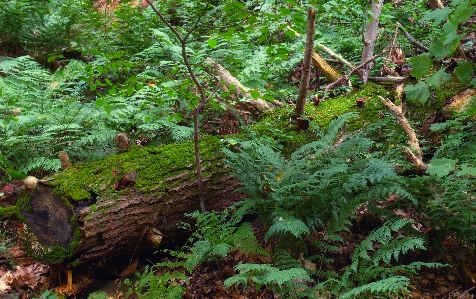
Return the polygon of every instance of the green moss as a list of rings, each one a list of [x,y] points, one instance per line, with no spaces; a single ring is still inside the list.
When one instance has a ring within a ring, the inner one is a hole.
[[[378,120],[382,111],[386,111],[378,96],[387,96],[387,91],[380,85],[373,83],[367,83],[360,89],[351,93],[323,101],[318,107],[310,103],[306,103],[303,117],[310,120],[310,130],[305,130],[297,131],[297,123],[291,119],[294,113],[294,107],[287,107],[273,110],[263,114],[260,118],[260,121],[252,126],[250,130],[258,136],[267,136],[283,146],[283,155],[288,156],[299,147],[306,143],[313,141],[317,138],[319,130],[326,130],[330,123],[341,115],[350,112],[357,112],[360,117],[348,121],[347,128],[348,131],[354,131],[360,129],[366,124],[371,123]],[[367,98],[363,108],[356,107],[356,100],[363,97]]]
[[[0,219],[4,219],[9,218],[15,215],[16,213],[16,207],[14,206],[8,206],[6,207],[0,207]]]
[[[77,164],[58,174],[52,182],[55,194],[72,200],[82,200],[90,198],[92,192],[104,198],[115,198],[128,191],[117,191],[113,185],[124,175],[130,171],[135,171],[138,177],[134,188],[145,195],[151,194],[159,195],[185,181],[196,179],[195,168],[194,142],[186,142],[179,144],[171,144],[150,148],[134,148],[127,152],[119,154],[97,161]],[[220,139],[212,137],[204,137],[200,143],[201,157],[204,162],[218,158],[217,154],[221,146]],[[172,184],[163,181],[175,175],[183,175],[183,177]]]
[[[63,262],[67,260],[73,256],[76,250],[80,243],[81,237],[81,232],[79,226],[75,229],[73,241],[67,246],[56,245],[50,246],[40,244],[38,240],[32,232],[27,227],[20,232],[19,232],[18,236],[22,243],[23,243],[28,256],[37,261],[47,264],[58,264]]]

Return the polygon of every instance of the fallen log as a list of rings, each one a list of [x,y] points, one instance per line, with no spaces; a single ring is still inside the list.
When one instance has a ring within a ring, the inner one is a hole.
[[[25,225],[19,230],[19,235],[29,256],[37,261],[48,264],[67,263],[70,267],[94,260],[107,259],[119,255],[132,254],[139,251],[155,249],[160,243],[169,243],[178,238],[187,236],[189,232],[180,224],[188,219],[183,215],[199,209],[193,142],[165,145],[153,148],[134,148],[129,151],[99,161],[77,164],[46,180],[39,181],[37,186],[25,190],[17,203],[18,217]],[[221,210],[240,200],[244,195],[233,191],[240,185],[225,166],[220,151],[222,144],[218,138],[206,137],[201,141],[203,170],[203,188],[209,210]]]

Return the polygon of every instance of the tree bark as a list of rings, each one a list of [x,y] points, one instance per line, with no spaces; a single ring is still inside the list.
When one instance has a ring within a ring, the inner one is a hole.
[[[100,161],[74,165],[31,190],[27,190],[17,204],[20,220],[25,224],[19,234],[29,256],[40,262],[48,264],[66,263],[71,266],[80,265],[92,260],[107,259],[119,255],[125,255],[156,248],[160,243],[165,244],[188,235],[189,231],[183,228],[182,222],[189,220],[183,215],[199,209],[198,189],[194,158],[193,142],[166,145],[155,148],[135,148],[128,152],[119,154]],[[205,203],[210,210],[221,210],[242,199],[245,195],[233,191],[241,185],[231,174],[225,166],[220,153],[221,141],[215,138],[206,138],[200,142],[203,149],[202,163],[203,167],[203,190],[206,195]],[[123,186],[120,181],[131,172],[135,172],[133,184]]]
[[[308,15],[306,37],[306,45],[304,57],[303,62],[303,66],[300,84],[297,98],[296,102],[296,106],[294,115],[296,119],[302,115],[304,111],[304,106],[308,88],[310,80],[310,76],[311,58],[313,53],[315,29],[315,19],[316,11],[312,8],[308,8]]]
[[[375,44],[378,32],[379,18],[383,5],[384,0],[372,0],[371,13],[372,17],[371,20],[368,24],[365,36],[364,37],[364,43],[361,62],[362,64],[373,56]],[[373,61],[365,65],[361,68],[362,74],[362,81],[366,84],[371,69],[373,68]]]

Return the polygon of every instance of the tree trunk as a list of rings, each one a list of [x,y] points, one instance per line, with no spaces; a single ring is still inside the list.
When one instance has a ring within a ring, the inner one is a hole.
[[[186,143],[165,145],[154,148],[139,148],[98,161],[74,165],[39,185],[35,189],[27,191],[17,203],[20,218],[24,224],[19,234],[29,256],[38,261],[49,264],[66,263],[72,266],[93,260],[106,259],[119,255],[128,254],[155,248],[161,243],[169,243],[180,237],[185,237],[190,233],[180,224],[188,219],[183,215],[199,209],[199,205],[193,147],[192,141]],[[224,164],[219,150],[223,146],[218,138],[208,137],[202,140],[203,190],[206,195],[206,204],[209,210],[221,210],[242,199],[244,195],[233,191],[240,186],[240,182],[234,179]]]
[[[306,98],[308,88],[310,80],[310,71],[312,55],[313,54],[315,29],[315,16],[316,12],[311,6],[308,10],[308,15],[306,35],[306,46],[304,55],[302,73],[296,102],[296,106],[294,115],[296,119],[301,116],[304,112],[304,106]]]
[[[364,45],[362,55],[361,64],[373,57],[375,42],[377,37],[378,31],[379,19],[383,5],[384,0],[372,0],[371,12],[372,18],[367,27],[366,33],[364,37]],[[369,62],[361,68],[362,74],[362,81],[366,84],[371,69],[373,68],[373,62]]]

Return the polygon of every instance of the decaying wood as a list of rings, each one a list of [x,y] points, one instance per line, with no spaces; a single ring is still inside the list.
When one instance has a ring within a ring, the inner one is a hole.
[[[315,51],[312,55],[312,61],[313,65],[317,67],[319,70],[326,78],[329,82],[334,82],[343,76],[338,71],[333,68],[316,52]]]
[[[59,158],[62,166],[63,171],[64,170],[71,166],[71,165],[68,154],[64,151],[60,151],[58,155]]]
[[[379,17],[381,13],[383,5],[384,0],[378,0],[372,1],[371,10],[371,20],[368,24],[365,36],[364,37],[364,44],[363,48],[361,61],[362,63],[366,61],[373,56],[375,44],[378,33]],[[362,73],[362,81],[366,84],[370,72],[373,67],[373,62],[365,64],[361,69]]]
[[[260,98],[254,99],[249,92],[251,90],[246,87],[237,79],[232,75],[222,66],[214,61],[210,58],[205,59],[205,65],[211,68],[214,75],[218,77],[223,83],[225,87],[229,88],[233,87],[233,91],[237,94],[243,97],[245,97],[250,101],[243,101],[235,103],[235,107],[242,111],[246,111],[250,113],[255,116],[257,116],[263,112],[271,109],[268,103]]]
[[[429,7],[433,10],[440,8],[444,8],[444,6],[441,0],[428,0],[427,3]]]
[[[396,119],[409,138],[409,147],[405,147],[405,153],[407,157],[414,166],[416,168],[419,170],[425,170],[428,166],[423,162],[422,157],[422,153],[421,149],[419,145],[419,141],[417,137],[415,132],[402,112],[401,107],[396,106],[395,104],[388,99],[379,96],[379,98],[382,102]]]
[[[191,221],[183,215],[199,209],[197,177],[194,164],[193,143],[169,145],[165,147],[137,149],[132,151],[133,155],[122,153],[104,160],[75,165],[58,174],[44,184],[39,185],[33,189],[24,189],[27,196],[16,204],[25,227],[19,234],[29,255],[35,260],[48,264],[66,262],[80,265],[91,260],[108,259],[117,255],[125,255],[144,250],[155,250],[159,243],[166,244],[188,235],[189,231],[180,224],[184,221]],[[242,199],[244,194],[233,191],[241,185],[225,166],[219,151],[221,144],[217,143],[211,147],[204,139],[202,146],[208,154],[201,157],[204,172],[203,183],[206,204],[209,210],[221,210]],[[78,199],[72,199],[65,190],[73,186],[81,186],[77,188],[86,192]],[[88,185],[83,186],[82,177],[85,173],[95,177]],[[186,158],[180,163],[170,163],[178,153],[184,153]],[[116,187],[125,178],[133,183]],[[142,187],[145,183],[147,188]]]
[[[313,56],[314,39],[315,31],[315,19],[316,11],[311,6],[308,10],[307,26],[306,35],[306,44],[303,62],[303,66],[302,71],[296,104],[295,111],[294,115],[296,119],[302,115],[304,111],[304,107],[306,99],[307,92],[310,80],[311,57]]]

